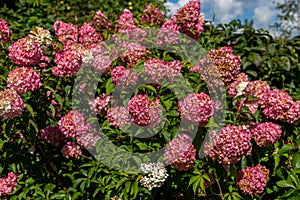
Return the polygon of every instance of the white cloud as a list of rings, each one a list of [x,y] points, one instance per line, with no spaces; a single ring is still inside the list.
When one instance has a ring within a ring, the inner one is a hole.
[[[239,0],[212,0],[208,1],[203,1],[207,3],[211,2],[213,7],[213,9],[217,19],[221,22],[219,23],[227,23],[234,19],[236,19],[238,15],[242,15],[243,13],[243,3],[238,1]]]
[[[189,0],[178,0],[178,2],[176,3],[170,2],[168,1],[164,4],[166,8],[170,10],[169,15],[170,13],[173,17],[173,13],[174,15],[175,13],[179,8],[184,6],[185,4],[189,2]]]
[[[266,6],[260,6],[256,8],[255,8],[254,12],[254,16],[253,17],[256,27],[263,28],[268,28],[271,23],[271,22],[277,14],[277,11],[273,9],[269,6],[265,5]]]

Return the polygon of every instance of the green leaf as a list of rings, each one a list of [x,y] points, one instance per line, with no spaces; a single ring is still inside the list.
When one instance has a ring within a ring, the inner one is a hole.
[[[278,154],[274,154],[273,156],[274,160],[274,171],[276,169],[279,164],[280,160],[280,156]]]
[[[282,187],[293,188],[297,189],[296,188],[289,180],[280,180],[282,181],[278,181],[276,182],[277,186]]]
[[[111,93],[114,91],[114,85],[112,81],[112,77],[111,79],[110,77],[106,83],[106,94],[110,94]]]
[[[278,152],[280,153],[278,154],[283,154],[288,152],[296,148],[295,147],[295,146],[288,144],[284,144]]]
[[[33,119],[34,117],[34,112],[32,106],[28,104],[25,104],[26,109],[27,109],[32,117]]]
[[[297,152],[293,154],[292,161],[292,165],[294,169],[300,169],[300,152]]]
[[[157,92],[155,88],[153,86],[149,85],[143,85],[139,87],[144,88],[145,88],[155,93],[156,96]]]

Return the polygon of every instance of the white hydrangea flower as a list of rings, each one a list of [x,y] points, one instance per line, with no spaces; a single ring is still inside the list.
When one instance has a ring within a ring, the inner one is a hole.
[[[141,166],[141,171],[145,173],[145,176],[142,177],[140,181],[142,185],[150,190],[151,190],[156,187],[161,187],[166,180],[168,176],[167,171],[164,167],[163,163],[159,163],[161,162],[157,163],[142,163]]]

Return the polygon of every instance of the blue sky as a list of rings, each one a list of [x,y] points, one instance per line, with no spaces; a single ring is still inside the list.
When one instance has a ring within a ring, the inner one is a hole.
[[[260,28],[269,29],[269,25],[274,23],[277,19],[276,17],[278,12],[275,8],[274,0],[200,0],[201,4],[201,13],[204,14],[204,18],[208,20],[212,20],[215,13],[215,23],[227,23],[234,19],[241,19],[242,23],[246,19],[250,20],[254,20],[254,24],[255,28]],[[186,4],[190,0],[167,0],[169,1],[164,5],[171,10],[171,14],[174,14],[178,8]],[[276,0],[278,2],[285,0]]]

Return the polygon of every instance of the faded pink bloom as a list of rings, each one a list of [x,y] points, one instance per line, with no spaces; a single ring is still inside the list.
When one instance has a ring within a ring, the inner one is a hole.
[[[294,123],[299,120],[300,116],[300,100],[297,101],[292,103],[291,107],[289,109],[286,114],[286,119],[288,123]]]
[[[89,103],[91,110],[95,112],[97,114],[104,114],[106,113],[108,108],[107,107],[111,100],[111,96],[110,95],[106,95],[104,92],[103,94],[100,95],[102,96],[97,96],[96,98],[91,100]]]
[[[79,40],[85,47],[90,48],[93,44],[94,46],[100,43],[103,39],[100,33],[99,33],[93,28],[91,24],[87,23],[84,23],[81,27],[79,31]]]
[[[178,43],[178,39],[179,31],[180,27],[173,21],[171,20],[167,20],[162,26],[158,34],[158,37],[157,44],[161,46],[166,45],[176,44]]]
[[[282,90],[276,89],[274,89],[264,94],[261,99],[262,99],[262,107],[264,108],[263,113],[267,118],[277,120],[285,120],[285,116],[289,109],[292,105],[293,104],[293,100],[291,96],[286,92]]]
[[[78,41],[79,33],[79,29],[77,25],[69,24],[65,23],[61,21],[56,21],[53,26],[55,33],[56,36],[58,37],[59,41],[63,43],[63,45],[67,46],[68,45],[71,43],[77,43]]]
[[[145,67],[145,71],[150,77],[151,75],[152,80],[156,82],[156,83],[160,83],[164,80],[172,80],[176,77],[178,77],[182,74],[180,73],[182,65],[180,61],[178,60],[173,61],[171,62],[167,62],[163,60],[155,59],[149,59],[144,63]]]
[[[100,136],[93,132],[89,132],[89,133],[79,135],[78,137],[77,135],[77,142],[81,147],[85,147],[87,149],[93,149],[96,145],[97,142],[100,138]]]
[[[190,0],[187,4],[177,10],[177,11],[172,18],[172,19],[180,28],[180,32],[187,34],[187,35],[195,40],[198,40],[199,36],[200,36],[204,29],[204,21],[203,16],[200,16],[200,11],[201,5],[199,0]]]
[[[235,82],[233,82],[227,86],[227,91],[229,96],[233,97],[237,96],[238,92],[238,88],[237,87],[242,83],[246,83],[248,82],[248,78],[247,74],[243,73],[240,73],[236,76],[238,77],[233,81]],[[243,93],[238,94],[240,95]],[[244,89],[243,87],[242,89]],[[241,90],[240,92],[242,92]]]
[[[46,141],[52,145],[56,147],[58,147],[62,144],[65,139],[65,137],[59,128],[60,127],[56,127],[49,125],[44,128],[45,129],[40,130],[40,134],[39,138]]]
[[[251,167],[246,168],[240,171],[239,172],[239,176],[237,186],[242,190],[244,194],[255,195],[262,194],[267,184],[268,177],[269,175],[269,171],[266,167],[259,164],[257,166]]]
[[[250,81],[243,92],[244,96],[254,96],[256,98],[262,98],[264,94],[269,92],[270,91],[270,87],[268,83],[265,81],[257,80],[253,80],[255,81]]]
[[[194,165],[196,150],[193,145],[190,137],[184,134],[180,134],[175,138],[169,142],[164,152],[164,159],[167,164],[170,165],[179,171],[186,171],[193,167]]]
[[[258,145],[259,146],[267,146],[273,144],[281,137],[282,131],[279,125],[272,122],[265,122],[259,124],[254,128],[251,131],[252,134],[254,139]]]
[[[52,68],[52,73],[56,76],[62,77],[67,76],[71,77],[76,75],[77,73],[80,69],[82,64],[82,57],[80,53],[80,52],[74,49],[67,49],[65,50],[56,52],[55,57],[54,55],[54,60],[57,65]]]
[[[148,54],[152,53],[143,46],[137,43],[131,42],[125,42],[121,44],[120,48],[122,48],[126,51],[120,55],[121,60],[125,63],[130,67],[133,67],[139,61],[147,56],[147,54]]]
[[[125,127],[125,126],[130,124],[130,116],[128,111],[125,107],[119,106],[117,107],[111,107],[107,112],[107,118],[111,126],[121,129]]]
[[[90,129],[90,125],[89,124],[85,124],[85,120],[84,117],[79,111],[75,110],[71,110],[59,120],[58,125],[59,128],[66,138],[74,138],[78,136],[79,135],[84,134]]]
[[[112,70],[112,74],[111,74],[114,85],[115,83],[116,88],[122,89],[126,89],[130,87],[135,85],[138,79],[139,74],[133,70],[129,69],[127,69],[123,66],[118,66]]]
[[[68,141],[70,142],[68,142],[62,147],[61,152],[65,158],[66,157],[67,159],[72,158],[79,158],[82,154],[82,152],[79,145],[78,145],[74,142]]]
[[[94,28],[99,29],[103,29],[110,30],[111,24],[111,23],[108,19],[106,15],[100,11],[97,11],[93,19],[93,20],[92,24]]]
[[[40,61],[39,66],[41,68],[47,68],[45,67],[49,66],[50,61],[49,57],[43,55],[41,59],[41,63]]]
[[[196,124],[200,124],[201,126],[205,126],[211,116],[212,116],[213,112],[212,102],[209,96],[209,95],[206,94],[202,92],[200,93],[196,93],[190,94],[184,98],[185,99],[179,101],[178,106],[178,111],[181,116],[181,119],[184,121]]]
[[[30,38],[21,38],[14,43],[8,48],[9,50],[9,56],[13,61],[14,63],[18,65],[27,67],[28,66],[37,64],[41,61],[43,54],[42,50],[39,46],[37,42]]]
[[[11,39],[10,39],[12,31],[11,30],[8,25],[6,21],[2,19],[0,19],[0,42],[5,43],[7,43],[11,41]]]
[[[108,53],[102,44],[98,45],[92,49],[92,53],[94,57],[93,65],[95,72],[103,73],[108,72],[111,68],[111,66],[112,60],[108,54]]]
[[[16,190],[18,175],[16,172],[9,172],[6,177],[4,177],[0,178],[0,197],[2,197],[9,194],[15,190]]]
[[[34,69],[27,67],[20,67],[22,68],[17,68],[11,71],[8,75],[7,80],[6,82],[8,87],[15,90],[18,94],[24,94],[30,91],[34,91],[39,89],[40,88],[42,84],[40,78],[40,74],[37,73]]]
[[[165,19],[165,17],[158,8],[155,7],[151,5],[146,5],[148,6],[144,9],[141,21],[142,24],[149,23],[160,25],[162,25]]]
[[[2,117],[5,119],[12,119],[21,115],[24,110],[25,106],[25,105],[23,101],[19,95],[18,96],[17,92],[11,89],[3,89],[5,90],[0,91],[0,118]]]
[[[210,133],[210,142],[205,144],[205,153],[214,160],[217,160],[220,164],[227,165],[232,165],[237,163],[242,157],[250,154],[252,149],[251,141],[252,135],[249,129],[245,126],[235,126],[230,124],[224,127],[219,131],[214,131]]]

